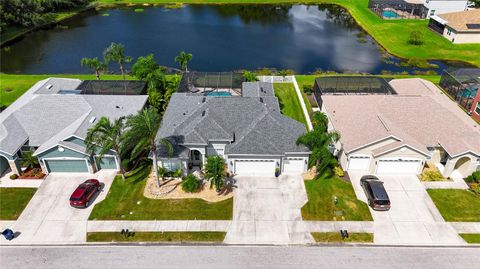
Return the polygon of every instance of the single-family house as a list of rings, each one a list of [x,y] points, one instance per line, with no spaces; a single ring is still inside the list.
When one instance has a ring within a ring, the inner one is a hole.
[[[480,168],[480,127],[439,89],[433,83],[419,78],[407,79],[395,79],[388,82],[382,78],[374,77],[329,77],[316,79],[314,93],[319,106],[329,119],[329,129],[337,131],[341,134],[341,140],[335,145],[335,152],[342,167],[346,170],[377,174],[420,174],[426,162],[434,164],[445,177],[465,177]]]
[[[21,162],[22,156],[25,152],[30,151],[38,158],[43,171],[47,174],[53,172],[85,172],[92,173],[101,169],[113,169],[118,170],[119,164],[112,151],[101,159],[94,154],[87,153],[84,141],[88,130],[102,117],[107,117],[112,120],[134,114],[143,108],[147,101],[147,96],[142,94],[146,86],[144,82],[102,81],[83,81],[76,79],[50,78],[38,82],[17,100],[0,113],[0,173],[5,172],[9,167],[15,174],[20,174],[22,170]]]
[[[429,18],[435,15],[438,15],[447,13],[458,12],[467,10],[469,0],[421,0],[425,3],[422,4],[428,9],[427,14],[427,18]]]
[[[476,9],[472,10],[469,10],[451,13],[440,14],[430,17],[429,26],[430,29],[438,33],[455,44],[476,43],[480,43],[480,9]]]
[[[205,87],[198,89],[198,85],[190,85],[173,94],[165,113],[156,140],[168,139],[174,145],[174,153],[170,152],[159,142],[158,164],[171,171],[181,169],[185,175],[193,169],[202,168],[209,155],[218,155],[224,158],[229,173],[236,175],[249,175],[274,176],[276,168],[285,173],[301,173],[306,171],[308,166],[309,151],[306,147],[296,144],[296,139],[307,131],[303,124],[281,114],[278,100],[274,94],[273,84],[261,82],[244,82],[240,89],[225,89],[225,87]]]

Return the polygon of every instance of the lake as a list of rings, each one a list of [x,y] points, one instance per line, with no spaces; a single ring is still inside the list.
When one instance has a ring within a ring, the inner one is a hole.
[[[193,59],[189,65],[190,69],[201,71],[228,71],[263,68],[292,69],[299,73],[308,73],[320,69],[325,71],[379,73],[383,70],[398,72],[415,70],[410,67],[402,67],[398,65],[399,60],[388,56],[371,37],[365,34],[345,9],[334,5],[188,5],[177,9],[169,9],[162,7],[145,7],[143,12],[135,12],[135,6],[88,12],[63,22],[55,28],[33,32],[10,46],[2,49],[1,58],[1,72],[10,73],[86,73],[90,71],[80,66],[80,59],[84,57],[102,57],[103,50],[112,42],[118,42],[125,45],[127,55],[135,57],[142,56],[152,53],[161,65],[178,67],[173,58],[182,50],[192,53]],[[435,62],[441,70],[447,66],[442,63]],[[111,70],[117,71],[116,67],[112,65]]]

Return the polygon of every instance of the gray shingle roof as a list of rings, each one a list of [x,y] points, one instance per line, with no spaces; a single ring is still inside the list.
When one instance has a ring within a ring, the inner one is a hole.
[[[301,123],[282,115],[279,110],[278,100],[273,95],[267,96],[261,103],[259,97],[214,97],[194,95],[183,93],[174,93],[171,98],[157,136],[158,140],[166,137],[176,141],[179,145],[186,144],[200,144],[205,145],[210,141],[234,141],[226,147],[226,154],[251,154],[282,155],[288,152],[308,152],[308,149],[302,146],[297,146],[295,142],[300,135],[306,132],[305,126]],[[253,89],[256,83],[244,83],[249,89]],[[265,88],[273,89],[270,83],[261,83],[266,84]],[[242,91],[252,93],[253,90]]]

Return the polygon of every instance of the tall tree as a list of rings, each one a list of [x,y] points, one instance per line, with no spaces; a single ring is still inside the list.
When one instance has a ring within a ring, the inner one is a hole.
[[[94,154],[98,156],[101,160],[105,154],[113,150],[118,163],[117,164],[119,168],[120,173],[123,179],[125,179],[124,170],[122,165],[122,161],[120,151],[123,146],[123,136],[125,128],[125,122],[123,117],[117,119],[112,122],[106,117],[102,117],[95,125],[88,130],[85,142],[87,150],[90,154]]]
[[[211,189],[214,185],[218,193],[221,189],[224,185],[225,180],[226,176],[225,171],[225,162],[223,158],[219,156],[211,156],[207,158],[207,161],[205,165],[205,178],[210,181],[210,187]]]
[[[182,67],[180,68],[186,72],[188,72],[188,67],[187,67],[189,60],[190,62],[193,56],[191,53],[186,53],[185,51],[181,51],[179,55],[175,57],[175,62],[180,63],[178,64]]]
[[[141,111],[137,114],[127,118],[126,125],[128,130],[125,134],[125,145],[134,145],[131,153],[134,157],[139,155],[147,149],[150,153],[153,159],[153,164],[155,176],[157,180],[157,185],[160,186],[160,182],[158,174],[157,147],[156,135],[160,125],[161,117],[157,109],[152,106]]]
[[[310,165],[315,165],[317,174],[322,174],[328,171],[329,168],[332,168],[338,164],[337,160],[332,154],[330,150],[330,145],[336,143],[340,138],[340,134],[337,132],[328,132],[328,119],[325,114],[320,112],[316,112],[313,116],[313,130],[299,137],[296,143],[304,145],[309,148],[311,152],[310,157]]]
[[[33,155],[33,152],[29,151],[27,152],[23,152],[22,155],[22,165],[28,168],[32,168],[37,167],[40,165],[37,157]]]
[[[112,42],[110,46],[105,49],[103,53],[105,61],[107,65],[112,61],[118,64],[123,78],[124,81],[125,79],[125,64],[127,64],[131,62],[132,61],[132,57],[128,56],[125,55],[125,48],[123,44],[117,43]]]
[[[146,80],[148,76],[160,67],[156,61],[155,62],[154,55],[150,54],[145,57],[139,57],[133,65],[131,69],[131,73],[137,78],[140,80]]]
[[[100,80],[100,71],[102,71],[106,69],[106,64],[102,62],[96,57],[94,58],[82,58],[81,61],[81,65],[88,68],[95,73],[97,80]]]

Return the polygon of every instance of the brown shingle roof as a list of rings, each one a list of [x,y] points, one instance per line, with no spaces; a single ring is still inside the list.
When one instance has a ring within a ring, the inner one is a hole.
[[[441,14],[437,16],[447,21],[447,25],[457,31],[466,32],[480,32],[480,29],[476,28],[469,28],[467,24],[480,24],[480,9],[476,9],[474,10],[470,10],[458,12]]]

